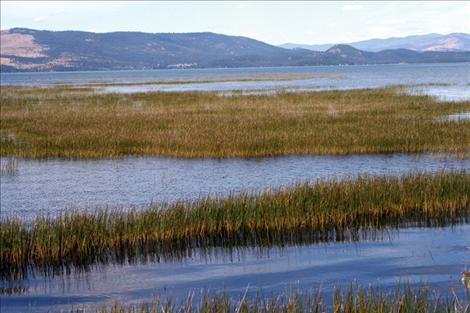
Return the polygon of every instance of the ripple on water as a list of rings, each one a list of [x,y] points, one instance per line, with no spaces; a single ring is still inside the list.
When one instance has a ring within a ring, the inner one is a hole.
[[[203,159],[184,159],[153,157],[134,157],[115,160],[71,160],[51,159],[45,160],[19,159],[17,169],[13,175],[3,175],[0,181],[1,191],[0,195],[2,216],[19,215],[25,218],[31,218],[40,213],[48,212],[54,213],[65,208],[130,207],[140,207],[147,206],[152,202],[169,202],[182,199],[195,199],[205,196],[223,196],[229,193],[252,192],[293,184],[300,181],[341,177],[353,177],[361,174],[374,175],[397,175],[408,172],[470,169],[470,160],[459,160],[451,158],[435,158],[431,155],[399,154],[369,154],[340,156],[294,156],[255,158]]]

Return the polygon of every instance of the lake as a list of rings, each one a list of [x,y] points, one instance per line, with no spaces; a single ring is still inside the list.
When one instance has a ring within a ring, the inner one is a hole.
[[[262,292],[266,295],[320,289],[328,296],[335,287],[346,287],[355,282],[364,287],[372,286],[391,290],[399,282],[415,285],[425,282],[446,296],[453,289],[462,300],[468,294],[460,280],[463,269],[470,261],[470,251],[465,248],[470,245],[470,224],[443,228],[425,228],[387,229],[374,240],[366,239],[356,242],[336,242],[283,247],[195,250],[182,259],[162,259],[158,262],[117,265],[103,265],[92,267],[90,271],[45,278],[40,272],[24,281],[0,282],[0,311],[5,312],[47,312],[81,308],[85,310],[116,300],[135,302],[151,300],[155,294],[174,297],[178,304],[192,291],[200,295],[203,290],[220,291],[225,289],[229,296],[238,297],[247,290],[250,295]],[[54,214],[64,209],[127,208],[143,208],[154,202],[171,202],[183,199],[192,200],[208,196],[222,197],[232,193],[255,192],[290,185],[302,181],[371,175],[399,175],[404,173],[435,172],[446,170],[470,170],[470,159],[455,159],[446,155],[393,153],[389,154],[358,154],[339,156],[295,156],[215,159],[209,158],[184,159],[159,157],[129,157],[121,159],[83,160],[48,159],[18,159],[18,168],[10,173],[2,173],[0,181],[0,203],[1,219],[16,215],[27,221],[47,212]],[[172,82],[179,81],[200,81],[188,84],[172,84],[96,87],[98,92],[201,91],[217,91],[228,97],[232,91],[251,93],[286,91],[296,92],[331,89],[377,88],[392,85],[411,85],[406,92],[429,95],[446,100],[468,100],[470,96],[470,63],[453,64],[407,64],[340,66],[168,70],[35,73],[1,73],[1,84],[30,86],[59,84]],[[253,81],[218,81],[279,74],[312,75],[307,79],[294,79]],[[459,121],[468,119],[468,111],[438,118]],[[1,163],[8,162],[8,158],[0,158]]]
[[[152,202],[169,202],[182,199],[194,199],[207,196],[223,196],[231,193],[244,192],[255,192],[292,184],[301,181],[345,177],[354,177],[358,175],[396,175],[411,172],[470,169],[470,160],[461,160],[424,154],[357,154],[342,156],[293,156],[254,158],[237,158],[215,159],[208,158],[184,159],[156,157],[131,157],[122,159],[106,160],[19,159],[17,172],[10,174],[3,174],[0,183],[1,190],[0,201],[2,216],[17,215],[28,218],[47,212],[54,213],[63,209],[109,207],[138,207],[147,206]],[[6,163],[6,157],[0,160]]]
[[[336,66],[271,67],[199,69],[192,69],[113,71],[77,72],[15,73],[1,73],[1,85],[45,85],[62,83],[79,84],[104,82],[109,83],[135,83],[158,82],[234,80],[266,76],[266,80],[258,81],[237,81],[205,83],[124,86],[116,86],[102,87],[97,89],[107,92],[183,91],[216,91],[285,89],[292,91],[338,89],[374,88],[392,85],[428,85],[409,92],[425,93],[448,100],[467,100],[470,96],[470,63],[437,63],[433,64],[396,64],[374,65]],[[270,79],[268,76],[285,75],[291,74],[293,79],[280,80]],[[296,79],[295,75],[310,75],[315,78],[307,79]]]
[[[295,290],[305,293],[311,290],[314,294],[319,287],[327,298],[335,287],[348,288],[352,282],[364,287],[379,287],[392,292],[397,283],[416,285],[423,283],[439,291],[441,296],[448,295],[451,289],[464,301],[467,291],[460,281],[465,264],[470,261],[470,252],[466,248],[469,243],[470,224],[455,227],[418,229],[414,228],[385,232],[382,239],[349,243],[329,243],[279,248],[250,249],[244,248],[234,250],[216,249],[204,253],[196,251],[184,260],[121,266],[102,266],[85,273],[47,278],[38,273],[35,278],[17,282],[11,287],[22,288],[22,292],[11,295],[0,295],[1,312],[56,312],[72,308],[85,311],[114,300],[133,302],[151,301],[156,293],[163,298],[171,296],[176,304],[184,303],[189,293],[194,292],[197,299],[205,291],[220,292],[224,289],[228,296],[237,299],[248,289],[249,296],[262,292],[266,297]],[[9,287],[4,283],[3,288]]]

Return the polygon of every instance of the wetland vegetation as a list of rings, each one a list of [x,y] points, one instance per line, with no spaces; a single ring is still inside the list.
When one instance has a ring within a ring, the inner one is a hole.
[[[252,157],[282,155],[391,153],[398,152],[413,153],[430,152],[459,155],[468,158],[470,149],[470,119],[449,120],[441,117],[470,111],[470,101],[438,101],[431,96],[406,94],[404,86],[372,89],[290,92],[280,90],[265,94],[234,92],[227,97],[218,92],[194,92],[102,93],[99,88],[109,86],[134,86],[142,83],[114,83],[110,82],[46,87],[1,87],[0,141],[1,174],[15,174],[18,170],[17,158],[118,158],[130,156],[211,157]],[[436,173],[417,173],[398,176],[364,176],[306,182],[270,190],[155,204],[139,209],[107,209],[63,211],[57,215],[41,215],[30,221],[19,216],[2,216],[0,220],[0,272],[4,286],[29,278],[40,271],[46,276],[84,270],[103,264],[124,264],[185,258],[195,249],[211,252],[211,248],[266,247],[381,238],[389,230],[404,227],[439,227],[470,222],[470,173],[466,171],[444,171]],[[279,297],[241,296],[237,302],[223,294],[209,294],[196,303],[177,305],[169,299],[140,304],[115,302],[111,305],[96,308],[96,312],[297,312],[304,311],[329,312],[468,312],[468,305],[454,297],[440,298],[425,288],[402,288],[395,291],[350,288],[325,299],[319,293],[311,295],[285,293]],[[227,78],[215,82],[258,81],[265,77],[247,77],[235,79]],[[279,76],[270,80],[284,80],[297,78]],[[184,84],[193,82],[169,81],[164,83]]]
[[[436,227],[469,221],[470,215],[470,173],[464,171],[430,174],[412,174],[395,177],[361,177],[353,179],[330,180],[305,183],[260,193],[231,195],[223,198],[205,198],[195,201],[182,201],[165,205],[154,205],[146,209],[113,211],[104,209],[93,212],[76,211],[63,213],[57,216],[41,216],[30,223],[14,217],[3,218],[0,222],[0,259],[2,279],[8,280],[25,278],[31,270],[39,269],[45,272],[55,272],[74,267],[81,268],[97,263],[131,262],[151,257],[184,255],[189,249],[211,247],[266,246],[328,241],[356,240],[386,229],[411,226]]]
[[[15,28],[2,31],[2,43],[0,109],[0,312],[191,313],[278,313],[283,312],[352,313],[470,313],[469,231],[470,225],[470,63],[453,63],[470,59],[470,52],[431,51],[466,45],[463,33],[448,34],[446,42],[425,42],[412,35],[402,50],[364,51],[342,44],[319,51],[284,49],[246,38],[209,33],[161,34],[130,33],[112,29],[114,33],[54,32]],[[231,11],[230,15],[255,13],[259,4]],[[432,61],[432,64],[395,64],[404,61]],[[397,10],[388,15],[381,9],[384,20],[394,20]],[[134,7],[123,24],[139,14]],[[339,66],[307,66],[321,64],[343,64]],[[111,8],[117,18],[121,8]],[[349,4],[338,9],[350,12]],[[193,9],[188,20],[199,14]],[[72,71],[76,69],[94,69],[98,71]],[[17,69],[23,73],[5,73]],[[46,26],[55,21],[41,21]]]
[[[93,87],[120,86],[131,86],[154,85],[176,85],[216,83],[233,82],[243,82],[266,81],[277,81],[300,80],[306,80],[328,78],[342,78],[344,75],[328,73],[307,74],[305,73],[254,73],[250,74],[247,73],[243,74],[231,74],[219,75],[212,77],[208,76],[206,79],[192,80],[166,80],[142,82],[93,82],[80,84],[80,86]],[[65,84],[60,84],[63,86],[68,86],[72,87],[75,85]]]
[[[110,158],[134,155],[152,155],[182,157],[246,157],[301,154],[328,154],[418,152],[451,152],[467,156],[470,146],[470,120],[440,121],[439,117],[470,110],[470,101],[440,102],[429,96],[404,94],[399,87],[376,89],[288,93],[281,92],[271,95],[233,95],[229,97],[220,96],[217,92],[165,92],[121,94],[95,92],[91,87],[2,87],[1,96],[2,109],[0,134],[1,146],[0,155],[38,158],[53,157],[76,158]]]
[[[117,301],[111,305],[103,306],[95,312],[100,313],[157,313],[190,312],[213,313],[236,313],[240,312],[249,313],[272,313],[311,312],[334,313],[408,313],[416,312],[437,313],[470,313],[470,306],[454,295],[441,297],[438,293],[431,290],[426,286],[415,288],[398,285],[393,292],[386,293],[380,290],[371,288],[361,288],[352,286],[344,290],[335,289],[329,301],[325,300],[325,296],[318,289],[315,293],[311,291],[303,292],[294,291],[283,295],[270,297],[260,294],[249,296],[245,293],[240,295],[238,299],[229,298],[225,293],[221,292],[213,294],[208,293],[199,300],[194,302],[194,293],[189,295],[187,299],[181,303],[174,301],[170,298],[162,299],[157,296],[152,303],[132,304],[124,304]]]

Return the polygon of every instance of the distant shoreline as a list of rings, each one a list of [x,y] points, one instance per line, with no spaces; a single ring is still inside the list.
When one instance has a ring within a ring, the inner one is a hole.
[[[470,61],[466,61],[462,62],[431,62],[409,63],[381,63],[359,64],[349,64],[315,65],[311,65],[293,66],[289,65],[283,66],[253,66],[231,67],[211,67],[177,68],[165,68],[143,69],[107,69],[85,70],[67,70],[59,71],[61,70],[41,71],[5,71],[1,70],[0,75],[25,74],[42,74],[83,73],[97,73],[104,72],[102,73],[121,72],[140,72],[153,71],[172,72],[176,71],[180,72],[189,71],[204,71],[230,69],[236,69],[240,70],[245,69],[252,69],[261,68],[266,69],[289,68],[307,68],[312,67],[316,68],[327,67],[329,68],[334,67],[356,67],[398,65],[438,65],[461,64],[470,64]],[[0,81],[1,86],[5,84]]]
[[[130,32],[99,33],[71,31],[50,31],[21,28],[14,28],[0,32],[2,47],[0,62],[2,72],[68,71],[75,70],[85,71],[96,70],[218,68],[339,65],[415,63],[470,62],[470,51],[468,51],[467,37],[452,38],[458,41],[457,48],[435,45],[417,48],[417,42],[410,42],[406,45],[389,48],[385,46],[378,48],[376,52],[366,49],[361,49],[345,44],[337,44],[324,51],[316,51],[305,49],[287,49],[247,37],[226,35],[209,32],[195,33],[152,33]]]

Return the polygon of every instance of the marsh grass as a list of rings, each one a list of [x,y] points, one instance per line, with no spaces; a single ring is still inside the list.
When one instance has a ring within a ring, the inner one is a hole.
[[[433,174],[413,174],[396,177],[361,177],[354,179],[332,180],[298,184],[294,186],[253,194],[244,193],[220,198],[204,198],[192,202],[183,201],[162,206],[155,205],[146,209],[122,211],[99,210],[93,213],[76,211],[63,213],[55,217],[40,216],[30,224],[14,217],[6,217],[0,221],[0,270],[3,279],[12,280],[27,277],[31,270],[40,270],[46,273],[68,271],[71,267],[84,268],[93,264],[120,263],[140,261],[150,257],[157,260],[161,257],[181,256],[191,249],[213,247],[264,247],[313,242],[357,240],[368,234],[392,228],[411,226],[424,227],[441,226],[469,221],[470,213],[470,174],[465,171]]]
[[[328,78],[331,79],[341,79],[347,77],[343,74],[323,73],[274,73],[247,73],[243,74],[229,74],[209,75],[205,75],[203,79],[183,80],[185,79],[173,80],[147,81],[137,82],[123,82],[101,81],[87,82],[78,84],[62,83],[56,84],[53,86],[78,87],[76,86],[85,87],[97,87],[120,86],[133,86],[156,85],[174,85],[197,84],[215,83],[234,82],[245,82],[268,81],[278,81],[301,80],[324,79]]]
[[[417,152],[444,152],[463,153],[470,149],[470,120],[450,121],[436,121],[437,117],[470,110],[470,101],[454,102],[439,102],[429,96],[409,95],[398,92],[397,88],[291,93],[280,92],[273,95],[233,95],[229,97],[220,97],[217,92],[167,92],[120,94],[102,94],[93,92],[93,88],[52,87],[46,88],[2,87],[1,94],[2,112],[0,119],[0,134],[8,134],[8,138],[1,141],[0,156],[87,158],[111,158],[132,155],[153,155],[183,157],[246,157],[301,154],[327,154]]]
[[[208,79],[202,80],[169,80],[137,82],[125,83],[127,82],[97,82],[80,84],[80,86],[89,87],[127,86],[161,85],[175,85],[200,84],[234,82],[247,82],[270,81],[308,80],[326,78],[344,78],[344,75],[322,73],[316,74],[303,74],[287,73],[283,74],[281,73],[277,74],[273,73],[256,73],[258,74],[228,75],[221,75],[212,77],[208,77]],[[67,86],[72,87],[75,85],[64,85]]]
[[[0,161],[0,175],[12,175],[17,173],[19,168],[18,161],[16,158],[1,158]]]
[[[419,287],[402,286],[398,285],[391,293],[372,288],[361,288],[352,286],[343,290],[335,289],[330,299],[327,299],[320,289],[313,293],[309,291],[305,292],[297,291],[270,297],[259,293],[254,295],[247,295],[246,291],[237,298],[229,298],[225,292],[220,292],[213,294],[207,293],[195,301],[195,294],[191,293],[186,300],[178,302],[170,298],[162,299],[157,296],[151,303],[131,304],[126,304],[116,301],[111,304],[97,309],[96,313],[190,313],[194,312],[203,313],[287,313],[295,312],[340,313],[464,313],[470,312],[469,305],[454,295],[440,297],[436,291],[432,291],[426,286]]]

